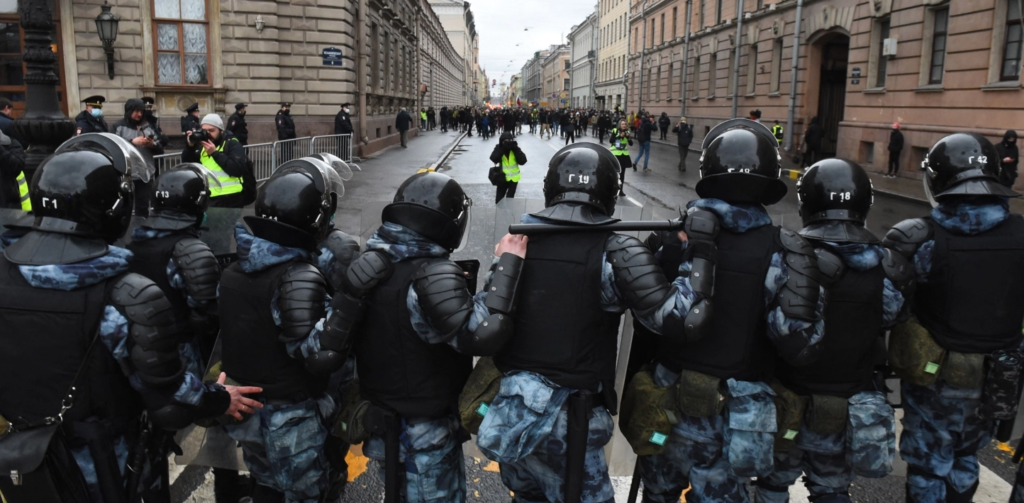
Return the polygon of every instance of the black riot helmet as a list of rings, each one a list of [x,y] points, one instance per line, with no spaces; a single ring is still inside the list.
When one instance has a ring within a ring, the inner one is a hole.
[[[33,231],[5,250],[5,254],[12,263],[38,265],[76,262],[104,255],[108,251],[106,246],[124,235],[130,224],[134,202],[131,175],[133,165],[137,165],[139,158],[131,158],[132,147],[124,140],[108,133],[92,133],[78,136],[62,144],[53,155],[46,159],[35,172],[29,192],[34,216]]]
[[[337,196],[328,172],[332,169],[318,159],[302,158],[285,163],[259,188],[255,205],[255,216],[245,217],[245,221],[256,236],[281,245],[314,250],[319,242],[325,238],[331,227],[331,223],[337,204]]]
[[[546,208],[533,215],[544,218],[587,225],[593,225],[611,222],[615,207],[615,197],[618,191],[618,177],[619,163],[611,151],[597,144],[589,143],[580,143],[567,146],[558,151],[550,160],[548,171],[544,179],[544,191]]]
[[[450,251],[460,247],[469,225],[472,202],[458,183],[446,175],[434,172],[416,173],[403,182],[397,191],[392,203],[383,208],[381,220],[402,226],[419,234],[444,247]]]
[[[733,119],[721,123],[711,130],[703,142],[700,163],[700,180],[694,188],[701,198],[715,198],[735,203],[755,203],[769,205],[780,201],[787,192],[787,186],[780,180],[781,166],[777,140],[768,128],[759,123],[744,119]]]
[[[146,221],[146,226],[154,229],[177,230],[202,225],[210,200],[210,183],[220,184],[216,176],[200,163],[184,163],[173,167],[161,174],[157,179],[152,190],[150,215]]]
[[[838,158],[831,158],[817,162],[808,169],[797,183],[797,194],[804,227],[799,233],[806,238],[823,241],[845,243],[878,243],[877,237],[864,227],[866,218],[873,203],[872,184],[866,172],[855,162]]]
[[[983,136],[972,133],[956,133],[940,139],[930,150],[921,165],[926,175],[926,185],[934,199],[939,200],[948,196],[969,195],[991,195],[1005,197],[1017,197],[1021,195],[997,182],[1000,169],[1000,156],[991,142]]]

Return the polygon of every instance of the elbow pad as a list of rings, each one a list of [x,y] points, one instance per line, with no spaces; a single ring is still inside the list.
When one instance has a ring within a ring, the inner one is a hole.
[[[331,300],[332,315],[324,322],[324,328],[320,335],[320,344],[321,350],[308,356],[305,361],[307,371],[317,375],[326,375],[332,373],[343,365],[348,358],[354,341],[353,332],[364,316],[367,305],[364,301],[340,292]]]
[[[445,335],[451,334],[464,327],[473,311],[473,299],[468,289],[463,270],[459,266],[448,260],[433,260],[424,262],[413,278],[413,287],[418,297],[419,304],[432,327]]]
[[[462,331],[457,342],[460,352],[477,356],[495,356],[514,334],[514,322],[511,315],[498,312],[490,315],[482,321],[474,332]]]
[[[913,294],[916,288],[915,270],[906,257],[890,248],[883,248],[883,258],[882,262],[883,270],[886,276],[897,290],[904,296],[905,301],[909,301]]]
[[[833,285],[841,279],[845,271],[846,266],[840,257],[829,251],[821,248],[815,248],[815,252],[818,268],[822,282],[827,288]]]
[[[335,229],[330,232],[325,240],[321,242],[320,247],[329,250],[334,257],[330,272],[327,278],[328,282],[336,293],[341,290],[344,277],[353,260],[360,254],[360,246],[357,239],[339,230]]]
[[[393,265],[389,256],[383,252],[375,250],[370,250],[361,254],[353,260],[345,272],[342,281],[342,290],[356,297],[363,297],[379,284],[390,276],[393,270]]]
[[[320,271],[314,266],[307,263],[300,262],[290,266],[280,279],[278,290],[278,304],[283,338],[291,340],[302,340],[309,336],[315,326],[325,316],[326,282]]]
[[[220,276],[220,268],[215,255],[205,243],[195,238],[186,238],[177,242],[172,250],[172,257],[177,264],[184,279],[187,294],[197,300],[209,300],[216,299]]]
[[[882,240],[881,246],[895,250],[900,254],[909,259],[913,257],[921,245],[932,238],[933,234],[933,229],[928,221],[920,218],[910,219],[898,223],[888,231]]]
[[[786,282],[778,292],[778,302],[783,312],[787,317],[809,321],[818,321],[816,310],[820,294],[820,273],[818,269],[817,256],[814,249],[804,238],[793,232],[785,229],[780,229],[780,240],[783,247],[783,260],[787,267],[788,275]]]
[[[655,257],[641,241],[630,236],[616,234],[609,237],[605,245],[606,258],[612,267],[616,285],[626,305],[639,313],[647,313],[661,306],[672,294],[672,289]]]
[[[518,285],[521,275],[524,259],[511,253],[503,253],[493,271],[491,280],[486,297],[485,304],[491,313],[513,314],[518,290]]]
[[[177,322],[172,306],[162,290],[151,280],[133,272],[121,277],[115,284],[111,292],[111,300],[118,311],[130,322],[129,333],[132,344],[130,351],[131,360],[141,380],[147,384],[158,387],[177,383],[185,371],[177,346],[188,325]]]

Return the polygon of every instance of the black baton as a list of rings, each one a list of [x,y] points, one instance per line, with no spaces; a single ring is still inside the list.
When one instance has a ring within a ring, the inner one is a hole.
[[[683,229],[683,219],[675,219],[659,221],[621,221],[600,225],[569,225],[547,224],[511,224],[508,230],[509,234],[528,235],[554,234],[582,232],[604,232],[613,231],[617,232],[636,231],[678,231]]]
[[[636,461],[629,491],[627,501],[627,503],[636,503],[639,493],[639,489],[641,481],[641,477],[640,458],[638,457]]]
[[[589,416],[592,405],[591,395],[585,392],[572,393],[568,398],[566,453],[565,503],[579,503],[581,500],[587,442],[589,431]]]
[[[400,417],[396,414],[389,414],[385,416],[387,430],[385,436],[385,496],[384,503],[398,503],[400,500],[401,489],[400,485],[402,480],[400,470],[403,465],[399,462],[400,454],[400,446],[399,437],[402,431]]]

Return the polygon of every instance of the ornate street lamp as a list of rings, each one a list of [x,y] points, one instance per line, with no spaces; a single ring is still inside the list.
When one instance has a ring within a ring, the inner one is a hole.
[[[111,80],[114,78],[114,55],[113,44],[117,37],[120,17],[110,12],[111,8],[106,2],[101,7],[101,13],[96,17],[95,21],[98,36],[103,45],[106,55],[108,70],[108,75]]]
[[[18,0],[18,11],[20,15],[20,25],[24,32],[25,48],[23,58],[27,69],[24,79],[26,86],[26,102],[25,113],[13,123],[16,134],[27,143],[25,175],[30,180],[35,170],[44,159],[54,151],[57,146],[74,135],[76,124],[62,112],[57,92],[59,80],[54,71],[57,58],[51,47],[54,24],[51,10],[52,0]]]

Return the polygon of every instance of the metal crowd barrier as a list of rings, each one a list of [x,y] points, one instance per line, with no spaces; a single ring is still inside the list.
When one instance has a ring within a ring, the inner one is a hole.
[[[250,145],[245,146],[246,157],[252,162],[255,178],[260,182],[268,179],[275,169],[282,164],[291,160],[318,153],[332,153],[348,163],[357,170],[362,170],[358,165],[352,164],[353,154],[352,135],[323,135],[325,136],[307,137]],[[181,152],[177,152],[154,156],[158,174],[182,162],[181,157]]]

